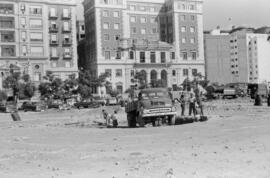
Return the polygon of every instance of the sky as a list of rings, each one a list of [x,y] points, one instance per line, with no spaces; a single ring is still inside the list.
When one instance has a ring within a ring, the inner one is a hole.
[[[257,27],[266,26],[270,26],[270,0],[204,0],[204,9],[203,13],[204,17],[204,30],[209,30],[215,28],[219,26],[223,29],[230,29],[233,25],[237,27],[238,26]],[[77,15],[78,19],[83,19],[83,8],[81,4],[82,0],[77,0],[78,4],[77,11]]]

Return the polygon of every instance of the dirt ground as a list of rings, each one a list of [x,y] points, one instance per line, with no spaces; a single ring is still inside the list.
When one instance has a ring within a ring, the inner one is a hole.
[[[22,122],[13,122],[9,114],[0,113],[0,178],[114,178],[166,178],[168,170],[172,169],[175,178],[270,178],[270,108],[265,105],[260,107],[253,106],[253,102],[248,99],[239,99],[237,100],[220,100],[205,103],[205,111],[209,118],[208,122],[199,122],[181,125],[171,126],[136,128],[132,129],[126,128],[127,123],[123,109],[119,108],[119,122],[121,128],[114,129],[101,126],[98,122],[104,122],[100,114],[101,108],[64,111],[51,110],[39,113],[31,112],[20,112]],[[105,108],[111,112],[114,108]]]

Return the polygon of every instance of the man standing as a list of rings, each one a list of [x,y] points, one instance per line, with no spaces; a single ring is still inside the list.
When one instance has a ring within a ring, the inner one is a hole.
[[[185,111],[185,98],[184,94],[181,94],[180,98],[179,102],[180,100],[181,112],[181,116],[184,116],[185,114],[184,115]]]
[[[196,110],[195,105],[196,99],[193,92],[190,93],[189,104],[189,116],[191,116],[192,112],[195,117],[196,113]]]

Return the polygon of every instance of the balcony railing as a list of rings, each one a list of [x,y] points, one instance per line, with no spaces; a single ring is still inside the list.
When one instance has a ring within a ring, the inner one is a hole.
[[[72,45],[72,41],[70,40],[63,40],[62,43],[63,46],[68,46]]]
[[[67,19],[65,20],[71,19],[71,13],[67,13],[69,14],[62,14],[62,19]]]
[[[54,46],[59,44],[58,41],[50,40],[50,45]]]
[[[50,57],[51,60],[54,60],[59,59],[59,55],[58,54],[54,55],[51,54]]]
[[[70,33],[71,32],[71,28],[62,28],[62,32],[65,33]]]
[[[67,53],[63,54],[63,59],[71,59],[72,57],[71,53]]]
[[[49,32],[58,32],[58,27],[49,27]]]
[[[57,19],[58,18],[57,14],[55,14],[49,13],[49,19]]]

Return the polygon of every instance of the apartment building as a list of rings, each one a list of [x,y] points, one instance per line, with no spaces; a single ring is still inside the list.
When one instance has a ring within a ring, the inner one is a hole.
[[[85,39],[85,25],[84,20],[77,20],[76,24],[77,34],[77,40],[78,42],[84,39]]]
[[[8,75],[11,67],[9,66],[14,66],[22,73],[29,74],[33,82],[40,82],[48,70],[52,71],[56,76],[64,79],[72,74],[77,73],[77,56],[76,25],[75,12],[76,2],[73,0],[60,1],[60,0],[0,0],[0,32],[1,36],[0,47],[0,66],[1,80]]]
[[[270,58],[270,54],[269,47],[270,49],[269,34],[266,30],[260,29],[262,28],[256,30],[251,28],[237,28],[225,33],[220,33],[219,34],[220,30],[215,30],[210,33],[205,33],[205,49],[206,69],[207,79],[213,82],[217,82],[221,84],[232,83],[266,83],[270,82],[270,72],[269,68],[270,64],[269,60]]]
[[[168,87],[179,85],[187,78],[191,79],[199,72],[204,75],[204,59],[203,36],[202,0],[189,1],[183,0],[157,0],[153,1],[147,0],[84,0],[85,20],[86,46],[86,63],[85,67],[95,75],[99,75],[102,73],[107,72],[111,74],[108,80],[112,85],[111,87],[121,92],[135,85],[134,80],[134,76],[136,72],[143,72],[145,75],[145,82],[150,83],[154,80],[161,80]],[[101,89],[100,93],[106,92]]]

